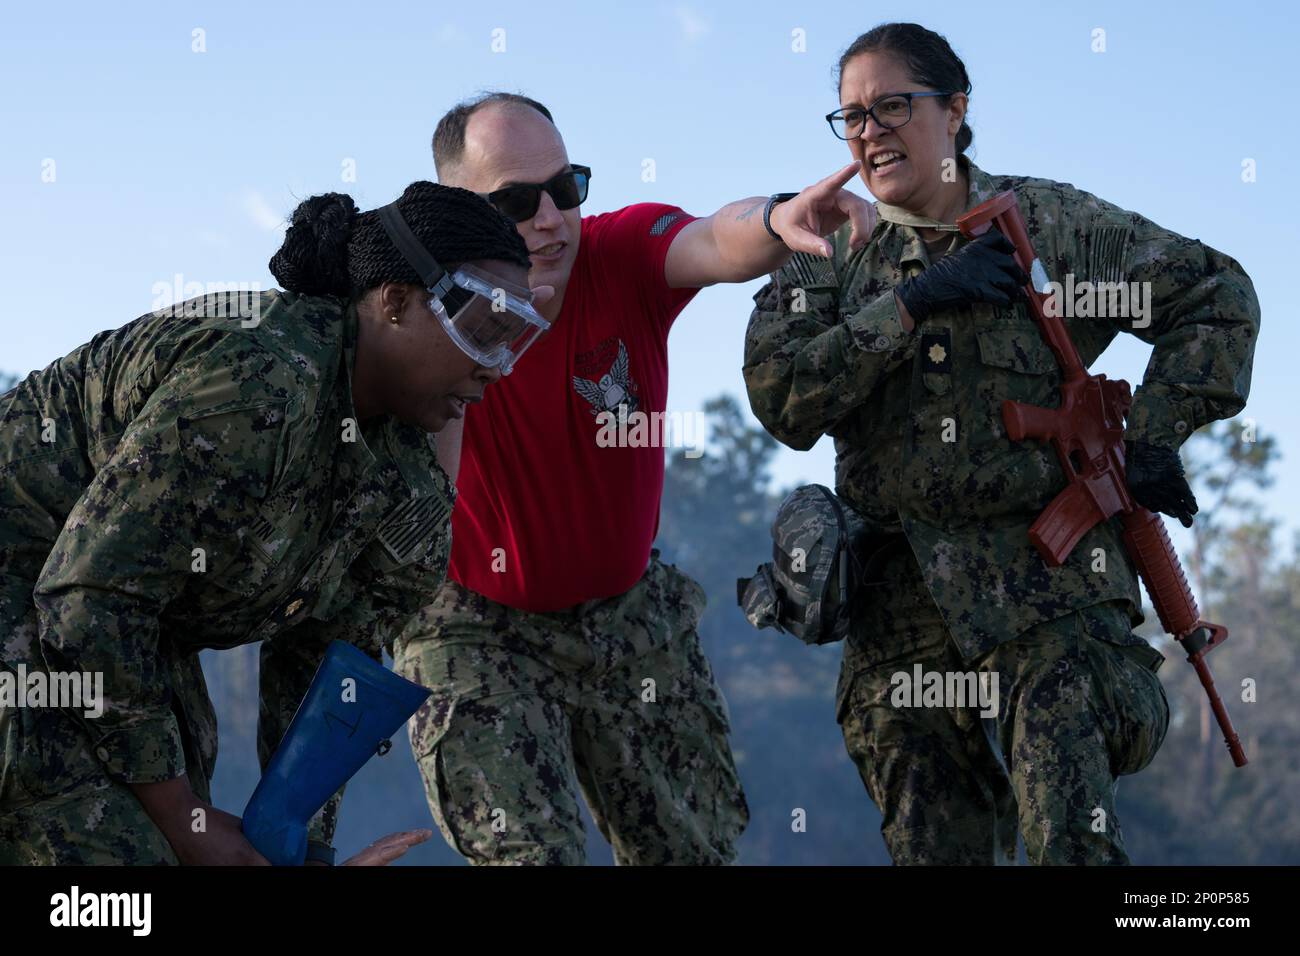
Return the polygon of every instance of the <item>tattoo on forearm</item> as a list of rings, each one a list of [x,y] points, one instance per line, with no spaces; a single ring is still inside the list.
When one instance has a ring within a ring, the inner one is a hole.
[[[745,221],[751,219],[759,210],[763,209],[766,204],[764,200],[757,200],[741,212],[736,217],[736,221]]]

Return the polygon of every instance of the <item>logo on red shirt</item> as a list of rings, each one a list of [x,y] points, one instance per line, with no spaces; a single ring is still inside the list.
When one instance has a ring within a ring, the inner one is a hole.
[[[594,417],[603,412],[616,412],[621,405],[626,405],[626,415],[636,411],[639,401],[637,396],[638,388],[631,378],[629,356],[625,346],[621,339],[610,337],[599,344],[596,348],[575,357],[575,367],[586,374],[593,376],[594,380],[575,376],[572,380],[576,392],[591,404],[590,414]],[[616,342],[617,353],[607,371],[601,372]]]

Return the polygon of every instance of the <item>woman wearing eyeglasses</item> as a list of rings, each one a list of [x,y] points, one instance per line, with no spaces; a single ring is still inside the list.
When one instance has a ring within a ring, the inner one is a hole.
[[[0,676],[50,686],[61,675],[81,675],[84,688],[102,687],[80,706],[54,700],[0,702],[0,863],[265,863],[240,832],[240,819],[208,804],[216,751],[216,726],[197,652],[262,641],[259,752],[264,764],[282,737],[328,644],[338,638],[374,655],[436,590],[447,565],[453,488],[437,463],[432,434],[456,418],[510,367],[546,323],[529,305],[527,251],[510,220],[468,191],[417,181],[392,205],[363,214],[344,194],[319,195],[300,204],[270,268],[285,291],[210,294],[143,317],[95,338],[0,397]],[[312,821],[309,860],[329,861],[338,797]],[[397,835],[360,856],[358,862],[387,862],[428,833]]]
[[[1196,508],[1176,451],[1196,428],[1240,411],[1247,396],[1260,311],[1249,279],[1232,258],[1062,182],[984,173],[964,155],[973,138],[966,116],[971,87],[965,68],[942,37],[916,24],[879,25],[854,41],[839,62],[840,108],[826,118],[862,166],[862,179],[878,201],[879,222],[865,248],[851,251],[845,229],[836,234],[830,261],[798,256],[757,295],[746,341],[745,374],[753,411],[778,440],[805,450],[827,433],[836,439],[838,492],[871,528],[871,573],[854,600],[836,707],[849,752],[882,816],[882,835],[896,864],[984,864],[1014,860],[1018,830],[1031,863],[1125,863],[1127,858],[1115,809],[1115,779],[1149,764],[1168,729],[1168,706],[1154,669],[1163,658],[1131,630],[1142,618],[1136,577],[1114,519],[1092,528],[1060,568],[1049,569],[1028,541],[1028,527],[1066,483],[1050,446],[1007,439],[1000,412],[1005,398],[1054,408],[1060,402],[1058,365],[1020,299],[1025,278],[997,230],[968,242],[955,229],[958,215],[1005,190],[1014,190],[1038,254],[1053,280],[1127,284],[1129,310],[1114,309],[1115,298],[1065,304],[1066,324],[1086,365],[1122,330],[1155,346],[1127,423],[1129,484],[1138,503],[1189,523]],[[955,675],[983,676],[984,698],[921,694],[929,673],[951,689]]]

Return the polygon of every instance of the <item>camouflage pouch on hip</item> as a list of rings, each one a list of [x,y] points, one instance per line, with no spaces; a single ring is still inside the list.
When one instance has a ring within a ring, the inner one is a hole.
[[[824,485],[809,485],[795,489],[781,504],[772,526],[773,561],[758,566],[755,576],[737,580],[737,600],[749,621],[757,628],[772,627],[792,634],[806,644],[819,645],[844,639],[848,631],[850,601],[855,585],[861,580],[866,529],[862,518]]]

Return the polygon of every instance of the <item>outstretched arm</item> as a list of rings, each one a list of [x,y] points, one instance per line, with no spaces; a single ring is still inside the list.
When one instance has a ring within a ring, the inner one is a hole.
[[[857,161],[807,188],[792,199],[773,206],[769,224],[783,241],[776,241],[763,225],[763,213],[768,198],[754,197],[730,203],[711,216],[691,222],[676,235],[666,257],[664,271],[667,284],[673,288],[697,288],[723,282],[743,282],[775,271],[783,266],[795,251],[829,258],[832,245],[824,238],[846,222],[852,222],[851,249],[855,249],[867,241],[875,225],[875,208],[864,199],[842,188],[858,171]]]

